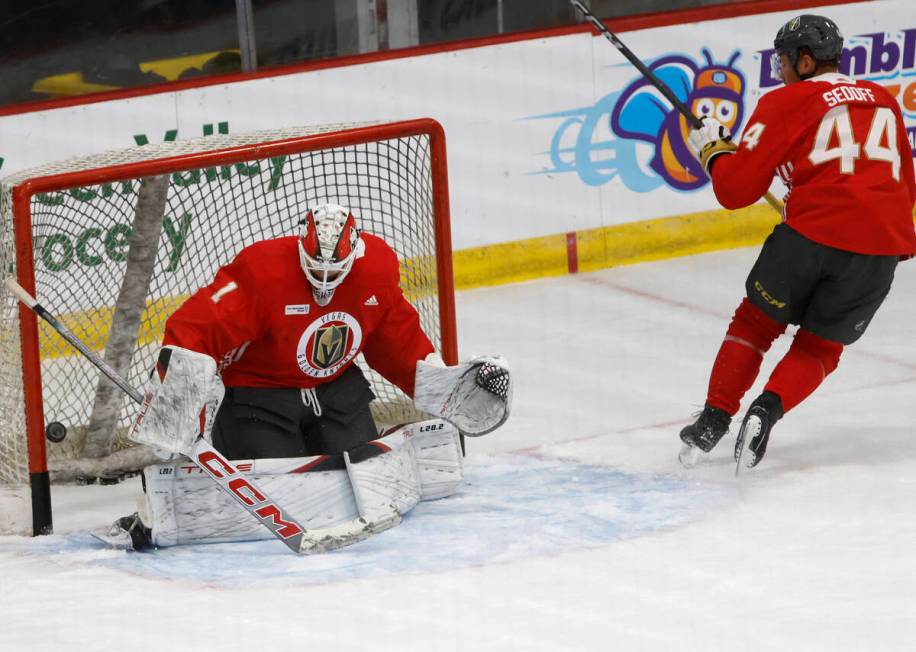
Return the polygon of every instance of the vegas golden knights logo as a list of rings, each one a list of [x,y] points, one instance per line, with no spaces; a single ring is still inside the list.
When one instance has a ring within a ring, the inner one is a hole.
[[[342,359],[347,349],[347,342],[349,334],[349,326],[345,324],[334,324],[318,328],[313,344],[312,357],[313,364],[320,369],[327,369]]]
[[[300,337],[296,350],[296,361],[303,373],[311,378],[327,378],[332,376],[349,363],[358,355],[363,339],[362,329],[358,320],[352,315],[343,311],[335,311],[321,316],[309,324]]]

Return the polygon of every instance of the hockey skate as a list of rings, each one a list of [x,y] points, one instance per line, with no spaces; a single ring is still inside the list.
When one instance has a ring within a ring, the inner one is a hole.
[[[759,464],[765,454],[771,430],[774,424],[783,416],[784,412],[780,397],[772,392],[763,392],[751,405],[744,419],[735,443],[736,476],[743,470],[752,468]]]
[[[696,422],[683,428],[680,435],[683,445],[678,457],[682,465],[687,468],[695,466],[701,454],[710,452],[724,435],[728,432],[731,418],[725,411],[707,404],[699,416]]]
[[[138,514],[134,514],[117,519],[110,527],[90,532],[93,536],[114,548],[135,551],[143,551],[152,547],[151,538],[151,530],[142,523]]]

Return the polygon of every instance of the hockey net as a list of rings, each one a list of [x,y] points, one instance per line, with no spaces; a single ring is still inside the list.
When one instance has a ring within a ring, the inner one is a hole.
[[[440,126],[430,119],[378,125],[337,125],[224,135],[145,146],[66,161],[19,173],[3,180],[0,198],[0,259],[5,275],[12,274],[90,348],[97,351],[134,386],[142,389],[162,337],[165,319],[195,290],[211,281],[218,267],[230,261],[239,250],[255,241],[297,233],[297,223],[310,206],[328,201],[350,207],[363,230],[381,236],[399,254],[404,294],[419,311],[422,327],[448,363],[457,362],[444,141]],[[146,461],[124,436],[138,408],[87,361],[0,287],[0,485],[30,485],[36,494],[36,481],[59,480],[114,476]],[[378,397],[372,410],[381,425],[419,419],[407,397],[361,362]],[[68,434],[58,444],[45,438],[47,424],[63,424]],[[33,496],[33,521],[40,530],[36,504]]]

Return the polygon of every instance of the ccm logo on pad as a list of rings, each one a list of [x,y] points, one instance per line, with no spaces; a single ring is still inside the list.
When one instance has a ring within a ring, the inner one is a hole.
[[[302,530],[297,524],[285,520],[280,508],[259,491],[244,477],[239,475],[226,461],[213,451],[205,451],[197,457],[198,464],[213,477],[219,481],[223,482],[231,476],[237,476],[224,483],[241,504],[257,509],[250,510],[263,521],[270,521],[277,528],[272,528],[284,539],[301,534]]]

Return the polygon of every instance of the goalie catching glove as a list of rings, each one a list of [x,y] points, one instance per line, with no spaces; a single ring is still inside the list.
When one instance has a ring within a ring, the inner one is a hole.
[[[414,402],[417,408],[451,422],[466,436],[479,436],[490,432],[505,422],[510,413],[512,396],[511,377],[507,361],[499,356],[479,356],[459,365],[446,367],[437,355],[431,355],[425,360],[417,361],[414,397]]]
[[[738,148],[731,140],[731,134],[729,128],[713,118],[705,117],[701,119],[702,124],[700,128],[691,130],[688,137],[689,142],[705,171],[709,174],[712,162],[718,155],[734,153]]]

